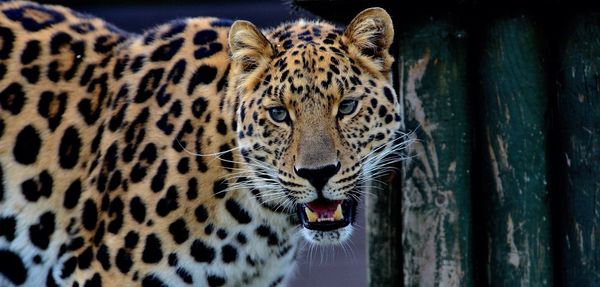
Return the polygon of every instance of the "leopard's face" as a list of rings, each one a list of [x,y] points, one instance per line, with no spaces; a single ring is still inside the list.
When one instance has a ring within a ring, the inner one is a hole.
[[[261,202],[272,209],[297,214],[305,238],[314,243],[331,244],[342,242],[350,236],[356,215],[356,208],[362,194],[366,192],[370,177],[386,154],[392,151],[395,134],[399,124],[398,103],[387,74],[391,60],[387,50],[391,41],[391,23],[388,16],[382,9],[372,9],[359,15],[343,34],[328,24],[309,23],[275,29],[264,37],[251,26],[234,25],[230,37],[234,62],[239,53],[245,58],[237,59],[240,76],[236,84],[240,100],[238,111],[238,140],[242,156],[252,172],[244,178],[241,184],[252,189]],[[252,52],[247,50],[257,41],[261,46]],[[248,58],[250,52],[259,53],[263,58]],[[240,41],[251,39],[253,43]],[[368,23],[371,30],[365,28]],[[359,33],[371,33],[366,36]]]

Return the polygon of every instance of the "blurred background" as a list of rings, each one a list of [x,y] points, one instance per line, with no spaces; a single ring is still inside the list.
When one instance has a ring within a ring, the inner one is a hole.
[[[234,20],[239,19],[248,20],[260,27],[268,27],[277,25],[283,22],[299,18],[315,18],[312,14],[292,7],[290,2],[279,0],[242,1],[237,0],[199,1],[172,0],[168,1],[144,0],[108,0],[104,1],[92,0],[79,1],[75,0],[63,0],[45,1],[36,1],[48,4],[56,4],[65,6],[100,17],[127,31],[140,33],[145,30],[159,24],[178,18],[206,16],[225,18]]]
[[[284,22],[300,18],[309,19],[317,19],[317,17],[299,8],[294,7],[288,2],[279,0],[261,1],[229,1],[225,0],[213,1],[147,1],[139,0],[101,1],[91,0],[81,1],[59,0],[57,1],[36,1],[42,3],[63,5],[78,11],[90,14],[101,18],[126,31],[140,33],[154,26],[179,18],[206,16],[225,18],[233,20],[247,20],[262,28],[272,27]],[[345,247],[313,248],[303,242],[301,254],[296,273],[289,286],[349,286],[366,286],[366,257],[364,216],[361,211],[355,232],[350,242]]]

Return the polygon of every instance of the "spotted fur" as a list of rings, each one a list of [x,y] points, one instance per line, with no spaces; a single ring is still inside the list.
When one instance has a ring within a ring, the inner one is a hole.
[[[215,18],[195,18],[172,21],[139,35],[126,33],[97,18],[61,7],[16,1],[0,3],[0,286],[282,286],[293,268],[301,236],[316,244],[338,244],[350,235],[351,226],[327,232],[304,229],[299,225],[294,206],[320,198],[358,200],[371,172],[392,149],[400,119],[397,99],[388,79],[392,59],[387,51],[394,36],[389,16],[380,8],[365,10],[344,30],[324,22],[297,21],[261,32],[248,22],[233,22]],[[319,190],[297,174],[295,168],[317,167],[337,160],[342,168]],[[337,112],[340,102],[350,96],[359,103],[354,114],[341,116]],[[267,109],[275,104],[285,108],[290,116],[285,122],[274,122]]]

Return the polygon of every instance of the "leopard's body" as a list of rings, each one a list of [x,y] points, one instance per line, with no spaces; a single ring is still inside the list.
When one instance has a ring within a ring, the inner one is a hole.
[[[351,226],[330,231],[309,230],[301,227],[294,206],[322,197],[334,200],[358,197],[368,156],[388,150],[398,124],[397,101],[387,76],[391,59],[386,51],[391,41],[389,17],[380,9],[365,13],[382,32],[360,41],[358,25],[354,25],[356,36],[323,22],[298,21],[267,31],[265,39],[251,24],[213,18],[197,18],[174,21],[139,35],[128,34],[98,19],[58,6],[41,5],[29,2],[0,2],[0,286],[283,286],[293,268],[302,235],[314,243],[336,243],[349,235]],[[311,183],[293,174],[297,162],[309,166],[334,157],[342,168],[322,190],[311,187]],[[352,117],[327,116],[348,93],[358,98],[358,108]],[[290,115],[284,123],[269,119],[269,106],[276,102],[286,107]],[[368,40],[382,47],[360,45]]]

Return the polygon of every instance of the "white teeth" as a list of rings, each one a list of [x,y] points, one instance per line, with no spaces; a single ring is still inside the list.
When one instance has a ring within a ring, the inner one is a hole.
[[[307,216],[308,221],[311,222],[316,222],[318,218],[318,215],[310,210],[308,207],[305,207],[304,210]]]
[[[338,204],[335,212],[333,216],[333,219],[337,221],[338,220],[342,220],[344,217],[342,211],[341,204]]]
[[[332,218],[320,218],[319,217],[318,222],[329,221],[334,221],[334,219]]]
[[[315,222],[336,221],[343,220],[344,218],[342,210],[341,204],[338,204],[335,211],[332,215],[328,215],[332,217],[326,217],[317,213],[318,212],[313,212],[310,208],[306,207],[304,207],[304,211],[306,215],[308,222],[312,222],[311,223]]]

